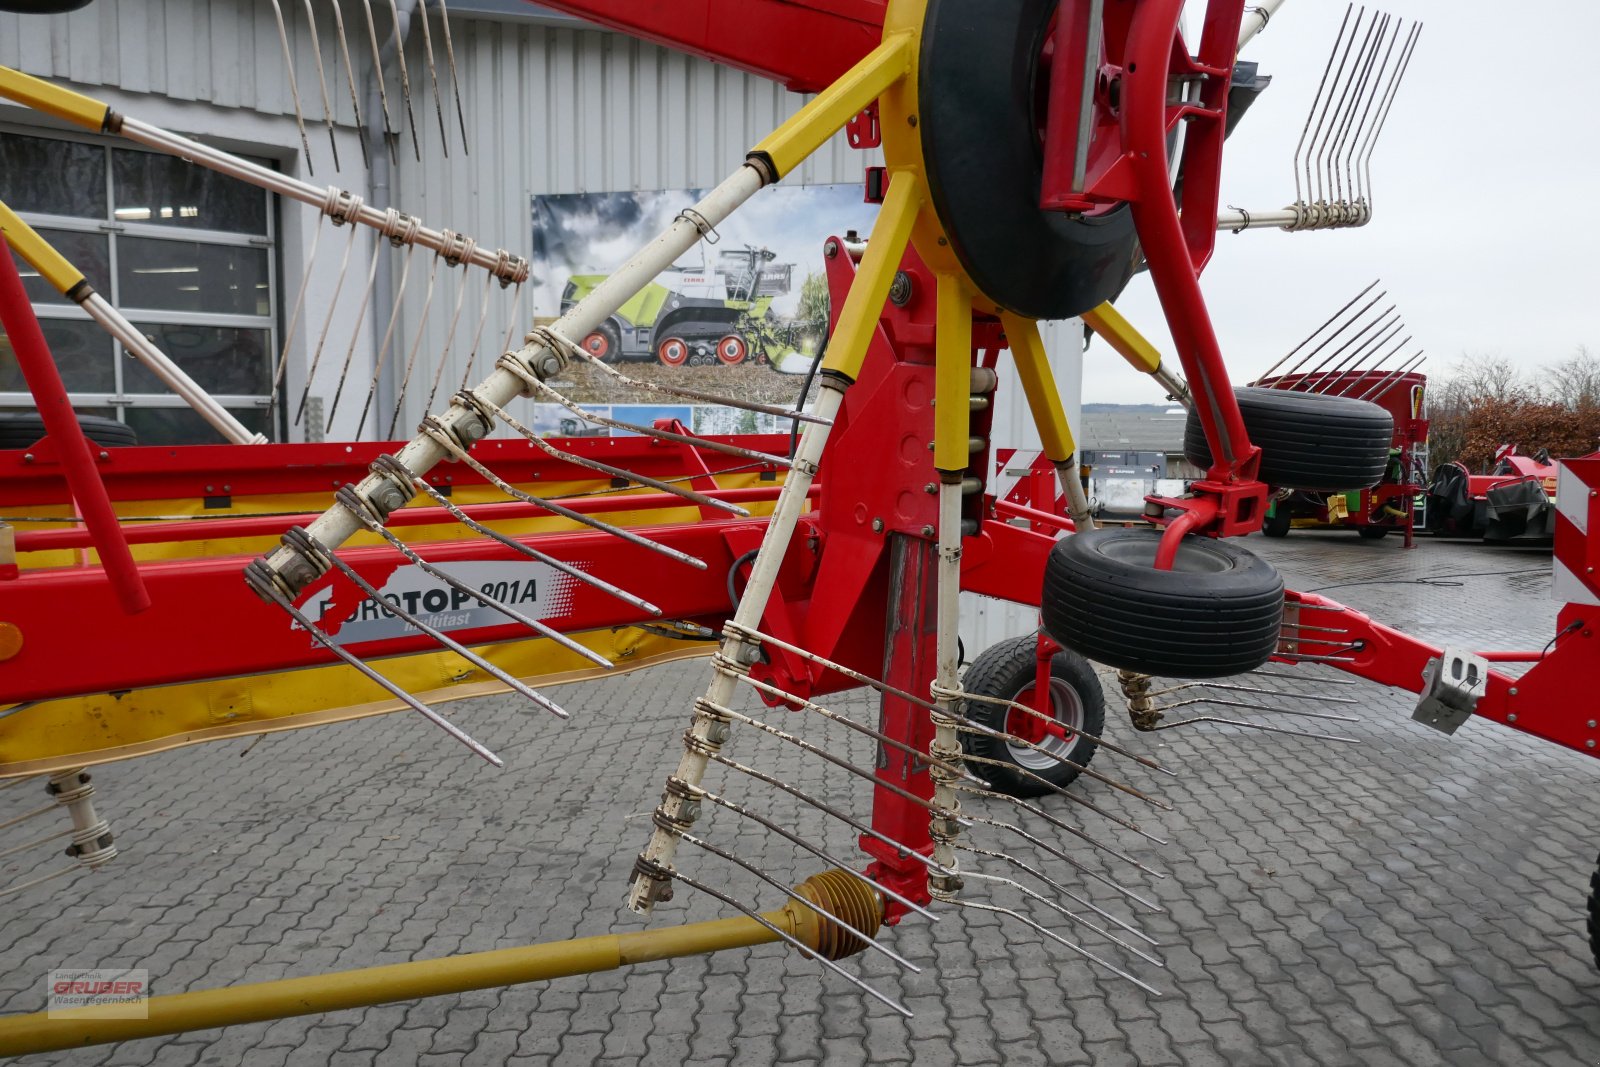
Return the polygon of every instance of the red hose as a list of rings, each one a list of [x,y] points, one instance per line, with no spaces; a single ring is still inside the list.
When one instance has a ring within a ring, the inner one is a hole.
[[[33,310],[5,238],[0,233],[0,324],[10,339],[17,361],[36,403],[41,418],[61,460],[68,487],[93,538],[106,573],[126,614],[132,615],[148,609],[152,604],[96,467],[90,445],[81,428]]]

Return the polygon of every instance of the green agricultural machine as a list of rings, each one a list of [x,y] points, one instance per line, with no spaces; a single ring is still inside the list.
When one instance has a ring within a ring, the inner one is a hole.
[[[582,340],[583,347],[594,357],[606,360],[646,361],[653,358],[668,366],[724,364],[732,367],[751,359],[764,363],[783,346],[788,324],[772,316],[772,300],[791,291],[795,264],[776,264],[773,250],[746,245],[743,249],[720,251],[715,269],[675,266],[661,274]],[[562,314],[589,295],[607,276],[603,274],[573,275],[562,294]]]

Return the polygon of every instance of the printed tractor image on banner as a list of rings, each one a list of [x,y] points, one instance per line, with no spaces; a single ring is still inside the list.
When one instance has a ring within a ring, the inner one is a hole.
[[[858,183],[769,188],[753,198],[746,210],[724,223],[622,305],[579,342],[590,355],[611,362],[656,362],[667,367],[766,364],[786,373],[803,374],[820,349],[827,330],[828,300],[821,250],[829,234],[870,231],[877,207],[864,203]],[[534,309],[537,315],[551,317],[565,312],[589,295],[631,252],[704,194],[702,189],[537,196],[532,200]]]

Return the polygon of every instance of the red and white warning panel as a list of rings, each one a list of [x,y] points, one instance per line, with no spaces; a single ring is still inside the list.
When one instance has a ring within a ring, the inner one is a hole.
[[[1589,457],[1561,461],[1558,474],[1556,500],[1558,512],[1555,536],[1552,595],[1557,601],[1575,604],[1600,605],[1600,529],[1600,452]]]

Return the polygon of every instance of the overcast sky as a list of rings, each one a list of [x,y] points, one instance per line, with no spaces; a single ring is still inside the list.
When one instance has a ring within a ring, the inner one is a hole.
[[[1590,0],[1558,0],[1526,7],[1493,0],[1390,0],[1383,10],[1425,23],[1420,43],[1373,160],[1376,216],[1365,228],[1292,234],[1271,230],[1222,235],[1202,283],[1233,379],[1242,383],[1262,371],[1371,281],[1380,277],[1429,358],[1423,370],[1438,374],[1464,353],[1499,354],[1530,367],[1564,358],[1580,343],[1600,352],[1600,121],[1596,111],[1593,50],[1600,41],[1600,5]],[[1223,201],[1249,209],[1278,208],[1293,200],[1292,155],[1346,5],[1328,0],[1290,0],[1240,58],[1258,60],[1274,80],[1229,142],[1223,180]],[[1097,342],[1084,361],[1084,401],[1155,402],[1161,398],[1150,382]],[[1147,275],[1138,277],[1118,305],[1169,356],[1176,356]]]

